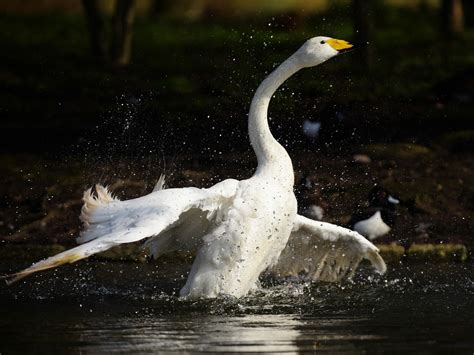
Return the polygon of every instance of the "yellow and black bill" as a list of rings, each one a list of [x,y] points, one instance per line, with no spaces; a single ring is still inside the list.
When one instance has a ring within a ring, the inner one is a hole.
[[[364,45],[358,44],[353,44],[345,40],[335,39],[332,38],[325,41],[334,49],[337,50],[340,54],[348,52],[361,47]]]

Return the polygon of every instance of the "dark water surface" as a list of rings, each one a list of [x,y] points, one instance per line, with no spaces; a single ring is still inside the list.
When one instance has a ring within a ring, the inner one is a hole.
[[[346,352],[379,351],[395,353],[410,351],[418,353],[449,352],[472,354],[474,350],[474,264],[404,264],[391,268],[387,275],[374,277],[364,270],[353,282],[336,285],[289,282],[276,284],[267,279],[265,289],[246,298],[197,301],[180,300],[174,295],[184,283],[184,273],[178,270],[150,264],[84,262],[39,275],[11,287],[0,286],[1,315],[0,320],[0,353],[87,353],[176,351],[187,352],[201,351],[224,352],[293,352],[316,351]]]

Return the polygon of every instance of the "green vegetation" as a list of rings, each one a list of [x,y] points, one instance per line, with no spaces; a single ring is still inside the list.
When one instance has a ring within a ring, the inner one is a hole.
[[[19,127],[25,124],[40,127],[92,127],[105,115],[116,109],[117,101],[134,96],[144,98],[141,105],[154,112],[166,123],[180,116],[182,125],[194,125],[193,120],[197,118],[232,116],[225,119],[240,126],[253,90],[266,72],[282,60],[308,37],[322,33],[343,38],[352,38],[351,11],[346,7],[334,7],[327,13],[311,17],[294,27],[286,28],[273,18],[239,19],[232,22],[194,23],[148,18],[138,19],[135,27],[132,65],[128,69],[115,71],[97,64],[90,56],[84,19],[77,15],[22,17],[4,15],[0,17],[0,40],[2,44],[0,102],[3,117],[2,128]],[[360,65],[356,55],[338,59],[312,73],[304,80],[292,80],[285,91],[279,93],[273,111],[284,116],[302,115],[309,105],[341,104],[361,107],[371,101],[371,115],[374,107],[389,112],[407,110],[399,103],[427,96],[434,85],[474,65],[474,47],[467,44],[474,42],[474,31],[468,30],[462,39],[448,41],[438,34],[437,14],[428,8],[423,12],[386,6],[378,21],[374,46],[376,59],[370,75],[358,70]],[[434,109],[427,116],[438,114]]]
[[[407,257],[411,259],[418,260],[443,261],[466,261],[468,258],[468,253],[467,249],[464,245],[456,244],[439,244],[435,245],[431,244],[412,244],[407,253]]]
[[[362,152],[370,155],[371,157],[381,159],[415,159],[418,157],[428,155],[431,153],[430,149],[424,146],[413,144],[399,143],[394,144],[374,144],[363,147]]]

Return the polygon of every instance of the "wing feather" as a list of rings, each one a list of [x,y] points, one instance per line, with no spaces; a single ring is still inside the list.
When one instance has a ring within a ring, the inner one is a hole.
[[[215,211],[224,203],[235,194],[239,181],[230,179],[219,183],[208,189],[188,188],[157,190],[147,195],[135,199],[124,201],[119,201],[110,194],[107,189],[99,185],[96,186],[96,195],[92,194],[91,190],[87,190],[84,195],[84,204],[81,217],[84,223],[85,229],[77,240],[81,245],[36,263],[26,269],[15,274],[4,277],[11,278],[10,283],[18,280],[38,271],[49,269],[67,263],[71,263],[108,249],[119,244],[134,242],[151,237],[171,236],[172,229],[187,222],[192,223],[193,213],[208,218],[216,215]],[[180,235],[180,241],[184,247],[194,244],[195,240],[187,242],[184,238],[197,238],[202,237],[202,233],[192,234],[197,231],[188,228],[187,233]],[[176,249],[176,243],[170,247]],[[161,246],[166,247],[166,243]]]
[[[342,227],[327,223],[313,220],[297,215],[294,227],[287,244],[276,264],[269,271],[278,276],[293,276],[300,275],[307,279],[333,282],[352,277],[360,262],[364,259],[368,259],[378,273],[386,272],[386,266],[377,249],[374,245],[358,233]]]

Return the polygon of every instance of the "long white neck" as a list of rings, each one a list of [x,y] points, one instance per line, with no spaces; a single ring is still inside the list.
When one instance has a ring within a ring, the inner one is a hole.
[[[286,151],[275,139],[272,135],[269,128],[267,117],[268,108],[271,98],[280,85],[287,79],[303,67],[296,56],[292,55],[272,72],[260,85],[256,91],[251,103],[248,123],[249,135],[252,146],[256,154],[258,162],[257,173],[270,168],[291,169],[291,179],[293,179],[293,173],[291,161]]]

